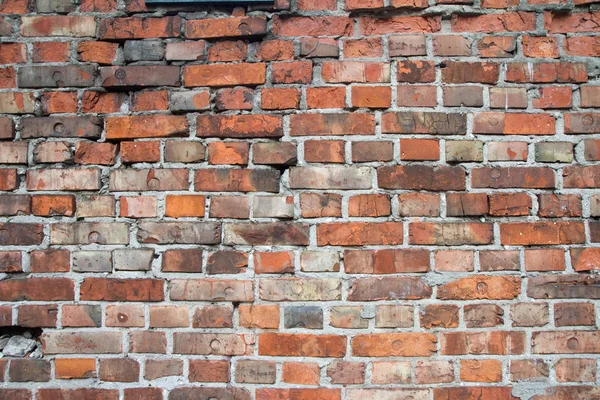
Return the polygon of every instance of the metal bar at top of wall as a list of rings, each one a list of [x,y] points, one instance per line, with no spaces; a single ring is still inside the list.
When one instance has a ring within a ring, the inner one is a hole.
[[[193,4],[197,3],[202,4],[266,4],[273,3],[275,0],[145,0],[145,4],[175,4],[180,3]]]

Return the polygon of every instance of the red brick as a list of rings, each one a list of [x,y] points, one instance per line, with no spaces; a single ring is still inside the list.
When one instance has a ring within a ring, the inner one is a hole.
[[[469,15],[453,15],[451,22],[451,30],[454,32],[518,32],[531,31],[535,30],[535,13],[518,11],[519,12],[505,12],[497,14],[487,14],[471,16]]]
[[[331,245],[348,246],[377,245],[400,245],[403,241],[403,224],[399,222],[385,222],[381,223],[365,222],[354,222],[350,223],[335,223],[319,224],[317,227],[317,242],[319,246]]]
[[[507,64],[506,77],[506,82],[527,83],[579,83],[588,81],[587,64],[575,62],[539,62],[532,65],[528,63],[511,63]]]
[[[241,326],[249,328],[276,329],[279,327],[279,317],[280,311],[278,305],[252,305],[240,304],[239,309],[239,322]]]
[[[306,100],[308,108],[344,108],[345,106],[346,89],[342,87],[310,87],[306,89]]]
[[[566,54],[572,56],[586,56],[595,57],[600,56],[600,48],[597,46],[600,44],[600,40],[598,36],[574,36],[565,38],[564,47]]]
[[[205,197],[198,195],[167,195],[165,202],[165,216],[174,218],[189,217],[204,217],[205,213]]]
[[[149,138],[179,136],[183,136],[188,134],[188,126],[186,118],[181,116],[166,116],[151,115],[147,116],[115,117],[106,118],[106,138],[110,140],[122,140],[140,138]]]
[[[203,86],[220,87],[243,85],[252,86],[264,84],[266,79],[266,64],[262,63],[241,63],[224,65],[219,64],[209,65],[192,65],[184,67],[184,86],[189,87]]]
[[[236,169],[219,168],[221,169],[211,169],[197,170],[194,181],[196,190],[204,191],[233,192],[252,192],[256,191],[275,192],[279,192],[279,172],[274,170]]]
[[[216,62],[241,61],[246,59],[247,53],[247,47],[246,43],[239,41],[224,41],[213,44],[208,51],[208,62]]]
[[[390,82],[390,68],[389,64],[377,62],[368,62],[348,61],[344,62],[332,61],[326,61],[322,63],[321,71],[321,75],[324,81],[330,83],[350,83],[354,82],[363,83],[367,83]]]
[[[380,58],[383,54],[383,47],[381,39],[374,37],[376,38],[357,39],[353,39],[344,41],[344,59],[357,58]]]
[[[428,357],[435,353],[437,340],[436,336],[430,333],[413,333],[364,334],[356,335],[351,342],[353,356],[370,357],[390,356],[411,357]]]
[[[472,187],[477,188],[555,188],[555,178],[553,169],[542,167],[500,167],[496,168],[492,167],[485,167],[472,170],[471,181]]]
[[[559,58],[558,42],[556,37],[546,37],[522,36],[523,52],[526,57],[537,58]]]
[[[96,376],[96,360],[91,358],[57,358],[54,360],[55,374],[56,378],[61,379],[79,379],[92,378]]]
[[[317,388],[307,388],[303,389],[295,388],[289,389],[258,389],[256,399],[261,400],[287,399],[302,400],[318,399],[327,400],[341,400],[341,389]]]
[[[115,58],[118,47],[117,43],[104,42],[98,41],[83,41],[78,44],[77,51],[79,56],[79,60],[85,62],[96,62],[105,65],[110,65]]]
[[[283,136],[282,120],[280,116],[272,115],[204,115],[197,118],[197,136],[204,137],[244,138],[248,138],[271,137],[275,138]]]
[[[152,162],[158,162],[160,159],[160,142],[156,141],[148,141],[144,142],[121,142],[120,145],[121,161],[125,163]]]
[[[460,377],[461,381],[468,382],[502,382],[502,363],[498,360],[478,360],[461,360],[460,364],[461,366]]]
[[[168,92],[165,90],[158,90],[154,91],[149,91],[135,92],[131,98],[131,105],[133,111],[146,111],[167,110],[169,101],[168,100]]]
[[[464,355],[469,354],[480,355],[484,354],[497,355],[504,355],[523,354],[525,349],[525,332],[521,331],[497,331],[469,332],[441,332],[441,354],[446,355]]]
[[[331,114],[294,114],[290,116],[291,129],[290,136],[309,136],[332,135],[373,135],[375,132],[375,123],[374,116],[364,113],[340,114]]]
[[[570,14],[561,14],[549,12],[546,12],[544,16],[544,28],[551,33],[567,33],[590,32],[596,32],[600,31],[598,27],[594,22],[597,21],[599,13],[597,12],[583,12]]]
[[[254,91],[250,89],[239,87],[241,88],[225,89],[219,90],[215,98],[215,105],[218,110],[251,110],[253,107]],[[263,93],[268,89],[263,89]]]
[[[548,87],[540,89],[540,97],[533,100],[533,106],[536,108],[548,109],[555,108],[570,108],[572,105],[572,89],[569,87]]]
[[[311,140],[304,142],[304,158],[306,162],[323,163],[345,163],[345,156],[344,141],[331,141]]]
[[[477,44],[480,56],[491,58],[509,58],[514,56],[516,52],[517,44],[516,38],[508,36],[484,36]]]
[[[378,251],[358,250],[349,250],[344,252],[345,268],[345,272],[349,274],[379,274],[412,273],[420,273],[429,271],[429,251],[418,249],[383,249]]]
[[[575,221],[561,221],[559,222],[522,222],[506,223],[500,224],[501,243],[504,245],[524,245],[526,246],[535,245],[577,244],[585,242],[585,236],[584,227],[582,223]]]
[[[497,82],[499,77],[499,64],[490,62],[447,62],[442,70],[442,80],[446,83],[486,83],[493,84]]]
[[[403,165],[401,166],[386,166],[377,168],[377,172],[379,187],[386,189],[421,190],[441,191],[450,190],[465,190],[465,171],[460,167],[448,167],[446,166],[436,167],[421,165]]]
[[[318,385],[320,380],[320,372],[319,365],[315,363],[301,362],[284,362],[282,368],[282,381],[289,384],[310,385]]]
[[[277,60],[290,60],[294,58],[294,49],[293,42],[289,40],[267,40],[256,44],[256,49],[255,58],[258,60],[270,61]]]
[[[229,382],[230,370],[230,365],[228,360],[189,360],[189,378],[190,382]]]
[[[70,48],[69,43],[65,42],[36,42],[33,45],[32,61],[36,63],[53,62],[64,62],[69,61],[70,55],[69,56]]]
[[[267,110],[273,110],[294,109],[299,108],[301,93],[297,89],[291,88],[265,88],[261,90],[261,108]]]
[[[437,140],[429,139],[400,139],[400,159],[405,160],[414,161],[439,160],[440,154],[439,143]]]
[[[258,354],[266,356],[309,357],[327,357],[342,358],[346,353],[346,336],[328,335],[294,334],[274,333],[263,333],[259,335],[258,348]]]
[[[362,108],[389,108],[391,105],[391,87],[363,86],[353,86],[351,93],[353,107]]]
[[[391,203],[389,197],[384,194],[371,194],[369,195],[358,195],[350,197],[348,204],[348,210],[349,216],[357,216],[372,217],[387,216],[391,214]]]
[[[254,252],[254,269],[257,274],[279,274],[293,272],[294,270],[294,252]]]
[[[265,17],[254,17],[242,16],[244,17],[222,18],[215,19],[209,18],[197,20],[186,20],[185,27],[185,34],[186,38],[203,39],[245,37],[266,34],[267,30],[266,26],[267,22]]]

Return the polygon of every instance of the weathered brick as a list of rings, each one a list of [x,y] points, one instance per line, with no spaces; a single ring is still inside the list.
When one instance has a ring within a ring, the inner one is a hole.
[[[22,120],[21,129],[21,137],[29,139],[34,138],[59,137],[60,138],[77,138],[98,139],[102,133],[101,121],[93,117],[45,117],[41,118],[27,118]]]
[[[51,226],[50,235],[50,240],[52,244],[89,244],[93,243],[102,244],[129,244],[129,227],[127,223],[80,222],[78,223],[56,223]]]
[[[273,19],[273,27],[272,31],[275,35],[282,36],[348,36],[352,33],[352,20],[346,17],[329,16],[319,17],[285,17],[275,16]]]
[[[518,11],[516,12],[505,12],[498,14],[466,15],[453,15],[451,22],[451,30],[455,32],[518,32],[531,31],[535,30],[535,13]]]
[[[93,86],[96,69],[93,65],[68,65],[64,66],[36,66],[22,67],[19,69],[17,78],[19,87],[26,88],[61,87],[84,87]]]
[[[179,37],[180,33],[181,19],[177,16],[172,17],[152,18],[139,17],[121,18],[107,18],[100,20],[99,29],[99,39],[133,39]]]
[[[46,37],[51,36],[84,37],[94,37],[96,33],[96,22],[94,17],[90,16],[63,16],[55,15],[53,16],[24,16],[21,20],[20,35],[29,37],[34,36]]]
[[[421,326],[429,329],[433,327],[446,328],[456,328],[459,324],[459,312],[458,307],[454,305],[437,304],[433,304],[425,307],[420,311]]]
[[[437,339],[434,334],[426,333],[416,333],[366,334],[357,335],[353,338],[351,343],[353,355],[366,357],[392,356],[413,357],[427,357],[432,355],[436,350]]]
[[[584,298],[595,299],[599,297],[600,293],[596,290],[595,285],[597,280],[594,276],[578,275],[570,275],[543,275],[532,277],[528,279],[527,293],[529,297],[546,299],[551,298],[563,299],[566,298]]]
[[[136,382],[139,380],[140,368],[138,361],[130,358],[110,358],[100,360],[99,376],[101,381],[116,382]]]
[[[110,301],[162,301],[164,296],[163,293],[163,281],[155,279],[121,279],[99,278],[85,278],[80,288],[81,300],[101,301],[99,300]]]
[[[21,305],[18,309],[18,316],[17,325],[25,327],[48,327],[52,328],[56,327],[58,311],[58,306],[54,304],[47,305]]]
[[[389,133],[402,134],[406,133],[448,135],[455,134],[466,134],[466,116],[461,114],[429,112],[393,112],[382,114],[382,133]]]
[[[170,140],[165,143],[164,154],[165,161],[170,162],[193,163],[204,161],[206,157],[206,147],[202,143],[189,141],[172,141]],[[158,151],[158,152],[160,156],[160,151]]]
[[[454,246],[466,244],[490,244],[493,240],[493,228],[491,224],[487,223],[452,223],[414,222],[409,225],[409,243],[420,245],[437,245]]]
[[[122,332],[106,332],[88,331],[66,332],[54,331],[43,333],[41,337],[44,354],[119,354],[122,350]]]
[[[213,355],[248,355],[253,352],[254,342],[254,335],[241,335],[225,333],[220,334],[192,332],[176,332],[173,336],[173,353],[178,354]]]
[[[495,277],[481,276],[474,276],[472,277],[459,279],[446,284],[442,286],[438,289],[438,298],[446,300],[500,299],[512,299],[519,295],[520,291],[520,278],[512,276]]]
[[[351,274],[384,274],[408,272],[428,272],[430,263],[428,251],[419,249],[405,249],[399,250],[385,249],[376,251],[356,250],[344,251],[344,262],[345,272]]]
[[[235,381],[239,383],[268,384],[274,384],[276,380],[276,365],[274,361],[252,360],[239,360],[236,364]]]
[[[102,323],[102,311],[99,305],[67,305],[62,306],[62,327],[100,327]],[[92,370],[95,372],[95,363],[94,361]]]
[[[5,216],[26,215],[31,213],[31,196],[27,195],[9,194],[0,195],[0,215]]]
[[[0,245],[28,246],[41,244],[41,243],[45,236],[43,232],[41,224],[29,223],[20,223],[4,222],[0,224]]]
[[[469,354],[482,355],[486,354],[495,355],[500,355],[523,354],[525,345],[525,335],[523,331],[497,331],[469,332],[445,332],[441,333],[441,354],[448,355],[460,355]]]
[[[377,168],[377,172],[379,187],[387,189],[429,190],[435,191],[454,190],[465,190],[465,170],[460,167],[436,167],[421,165],[404,165],[402,166],[386,166]]]
[[[409,299],[418,299],[431,297],[432,289],[422,278],[414,277],[386,277],[384,278],[358,278],[352,281],[348,298],[349,301],[367,301],[386,300]]]
[[[567,62],[544,63],[540,62],[532,65],[528,63],[511,63],[507,65],[506,78],[506,82],[513,82],[524,83],[528,82],[545,83],[569,83],[588,82],[587,66],[585,63]]]
[[[180,68],[175,66],[121,66],[119,67],[101,67],[100,72],[101,84],[105,87],[141,87],[164,86],[179,86],[180,82]]]
[[[118,304],[120,305],[110,305],[106,307],[105,326],[125,327],[144,327],[145,325],[144,307],[141,305]]]
[[[261,279],[259,286],[259,295],[261,299],[269,301],[315,301],[319,300],[323,301],[338,300],[341,298],[341,282],[336,279],[308,279],[287,278],[283,279]]]

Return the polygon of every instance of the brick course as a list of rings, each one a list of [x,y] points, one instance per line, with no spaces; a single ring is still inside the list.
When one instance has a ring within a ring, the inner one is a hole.
[[[600,0],[275,0],[273,4],[238,7],[206,4],[146,5],[143,0],[2,0],[0,10],[0,336],[24,328],[38,333],[42,359],[0,357],[0,399],[13,400],[97,399],[376,400],[444,400],[457,399],[586,400],[600,397],[598,386],[600,279],[600,124]]]

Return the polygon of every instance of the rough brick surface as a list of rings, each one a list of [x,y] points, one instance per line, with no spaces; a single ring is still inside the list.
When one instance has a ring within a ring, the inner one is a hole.
[[[600,339],[600,0],[276,0],[258,5],[190,3],[145,4],[144,0],[0,0],[0,350],[6,334],[33,333],[42,353],[20,358],[0,353],[0,399],[15,400],[368,400],[598,400]]]

